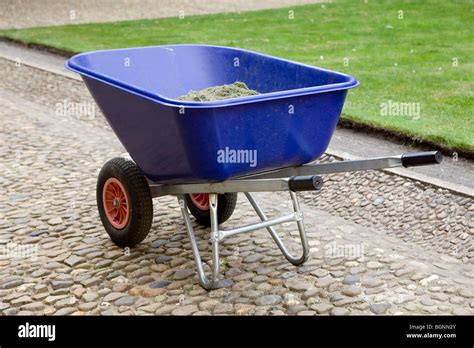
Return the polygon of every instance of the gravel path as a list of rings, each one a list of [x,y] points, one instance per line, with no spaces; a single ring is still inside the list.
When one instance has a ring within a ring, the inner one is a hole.
[[[95,203],[95,184],[98,171],[104,162],[124,151],[100,114],[60,113],[60,106],[66,103],[91,103],[91,98],[82,83],[24,66],[17,67],[11,62],[0,60],[0,185],[4,193],[0,197],[0,248],[4,251],[15,243],[17,248],[29,248],[35,257],[0,257],[0,313],[7,315],[19,314],[76,315],[90,314],[253,315],[440,314],[474,314],[474,270],[472,262],[472,221],[473,199],[454,195],[396,176],[375,172],[326,177],[326,184],[321,193],[300,195],[312,252],[310,260],[302,267],[294,267],[284,259],[264,230],[226,240],[222,245],[223,273],[235,282],[231,288],[207,292],[199,287],[189,244],[176,199],[170,196],[154,200],[155,215],[152,230],[143,243],[130,250],[122,250],[112,243],[100,224]],[[270,217],[289,211],[289,196],[278,193],[257,194]],[[248,204],[240,196],[238,208],[226,226],[231,227],[255,221]],[[297,250],[295,225],[286,223],[279,229],[293,250]],[[208,230],[195,226],[205,260],[209,255]]]
[[[114,21],[150,18],[173,17],[225,12],[245,11],[294,6],[310,3],[321,2],[321,0],[210,0],[202,1],[180,0],[107,0],[95,1],[63,0],[59,1],[53,0],[30,1],[18,0],[3,0],[0,15],[0,28],[19,28],[56,25]]]

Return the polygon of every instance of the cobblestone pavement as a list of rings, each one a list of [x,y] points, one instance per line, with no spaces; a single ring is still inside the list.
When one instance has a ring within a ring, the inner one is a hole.
[[[47,0],[35,1],[13,0],[2,0],[2,12],[0,12],[0,28],[17,28],[97,22],[105,22],[136,19],[186,16],[225,12],[247,11],[294,6],[311,3],[320,2],[322,0],[208,0],[204,1],[188,0],[115,0],[88,1],[72,0]]]
[[[473,223],[473,200],[382,172],[326,176],[326,185],[320,193],[300,194],[312,253],[310,260],[301,267],[294,267],[286,261],[264,230],[226,240],[221,245],[223,274],[234,281],[233,287],[207,292],[198,285],[191,251],[176,199],[169,196],[154,200],[155,217],[150,235],[137,248],[122,250],[110,241],[99,220],[95,200],[95,185],[98,172],[104,162],[123,153],[123,149],[99,113],[94,117],[75,108],[75,113],[61,112],[65,105],[89,105],[91,98],[81,83],[0,59],[0,188],[0,250],[9,257],[0,258],[0,313],[7,315],[19,314],[76,315],[90,314],[255,315],[436,314],[474,314]],[[285,193],[262,193],[255,195],[271,217],[288,211],[290,199]],[[255,216],[241,194],[238,207],[226,226],[231,227],[255,221]],[[294,251],[298,251],[296,227],[285,223],[279,230]],[[204,259],[209,258],[208,230],[195,226]],[[35,257],[25,257],[28,251]]]

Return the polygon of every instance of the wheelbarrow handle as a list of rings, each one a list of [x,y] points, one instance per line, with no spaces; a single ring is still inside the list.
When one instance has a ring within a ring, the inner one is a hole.
[[[290,190],[294,192],[305,191],[320,190],[323,185],[323,181],[322,177],[315,175],[311,176],[294,176],[289,179],[288,184]]]
[[[406,153],[402,154],[401,159],[402,165],[405,167],[424,166],[422,165],[441,164],[443,157],[440,151],[428,151],[426,152],[420,152]]]

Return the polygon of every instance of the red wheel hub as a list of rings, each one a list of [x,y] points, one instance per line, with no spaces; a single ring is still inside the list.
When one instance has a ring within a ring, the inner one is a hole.
[[[121,182],[115,178],[109,178],[104,185],[102,196],[104,210],[108,220],[115,229],[123,229],[128,224],[130,217],[130,207],[128,194]]]
[[[209,210],[209,194],[205,193],[201,193],[197,194],[191,194],[190,196],[191,200],[195,206],[199,209],[204,210]]]

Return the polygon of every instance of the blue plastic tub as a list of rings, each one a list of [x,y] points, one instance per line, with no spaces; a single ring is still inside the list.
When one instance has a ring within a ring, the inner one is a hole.
[[[88,52],[77,55],[67,61],[66,67],[80,74],[95,100],[123,145],[133,159],[151,181],[162,183],[214,182],[240,176],[308,163],[318,158],[325,152],[339,118],[348,89],[358,86],[358,80],[348,75],[241,49],[202,45],[173,45]],[[183,102],[175,99],[191,91],[241,81],[261,93],[260,95],[210,102]]]

